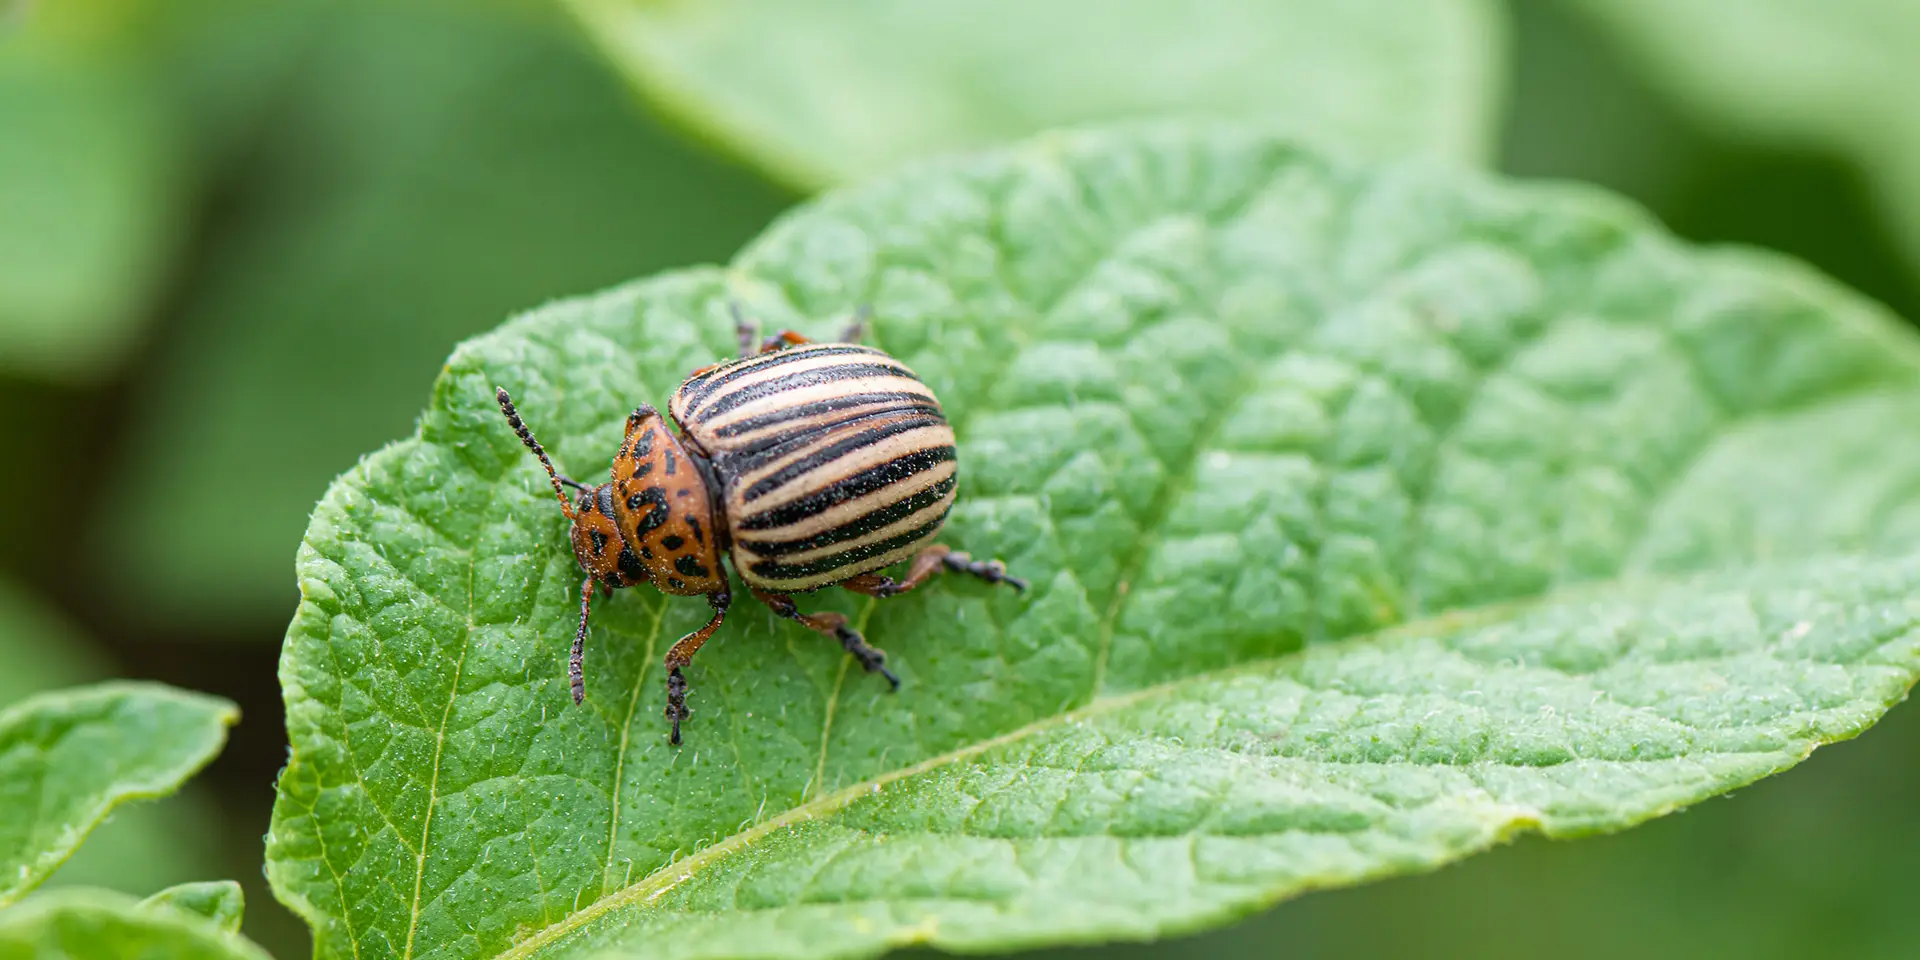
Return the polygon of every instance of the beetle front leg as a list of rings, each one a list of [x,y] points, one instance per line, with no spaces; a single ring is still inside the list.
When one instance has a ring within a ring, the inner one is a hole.
[[[670,744],[677,746],[682,743],[680,728],[681,722],[691,716],[684,699],[689,686],[682,672],[700,648],[721,625],[731,601],[730,592],[722,591],[706,596],[714,612],[707,625],[679,639],[667,654],[664,661],[667,671],[668,702],[664,714],[671,724]]]
[[[835,612],[808,614],[801,613],[790,596],[770,593],[755,589],[753,594],[781,617],[793,620],[815,631],[838,640],[846,651],[857,659],[867,673],[879,672],[890,684],[892,689],[897,690],[900,685],[900,679],[885,666],[886,657],[885,652],[870,645],[859,632],[849,626],[845,615]]]
[[[955,551],[943,544],[934,544],[922,550],[912,561],[907,577],[900,581],[878,574],[864,574],[841,582],[839,586],[863,594],[880,598],[888,598],[905,593],[920,585],[942,569],[970,575],[991,583],[1003,583],[1022,593],[1028,588],[1027,581],[1007,574],[1005,564],[999,560],[975,561],[967,553]]]
[[[597,583],[594,578],[589,577],[582,582],[579,620],[569,659],[569,678],[571,694],[576,707],[584,702],[584,673],[583,669],[584,645],[588,632],[591,600]]]

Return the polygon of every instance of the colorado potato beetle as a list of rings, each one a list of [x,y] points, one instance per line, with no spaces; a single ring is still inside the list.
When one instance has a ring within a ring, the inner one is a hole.
[[[688,685],[681,670],[722,624],[733,596],[722,556],[730,556],[734,571],[772,612],[837,640],[867,671],[880,673],[897,691],[900,680],[887,668],[885,653],[869,644],[838,612],[801,613],[791,595],[836,586],[880,599],[906,593],[943,568],[1025,590],[999,560],[979,561],[934,541],[956,497],[956,440],[936,397],[907,366],[879,349],[858,344],[862,324],[857,320],[839,342],[817,343],[789,330],[761,339],[737,314],[740,356],[694,371],[672,396],[668,410],[677,431],[652,407],[642,403],[630,416],[607,483],[591,487],[560,474],[521,418],[505,388],[496,388],[496,399],[511,428],[543,465],[570,526],[571,546],[586,576],[581,585],[579,619],[568,664],[574,703],[584,702],[583,654],[593,593],[645,583],[673,595],[704,595],[713,611],[708,624],[682,637],[665,656],[670,743],[680,745]],[[912,558],[903,580],[878,571]]]

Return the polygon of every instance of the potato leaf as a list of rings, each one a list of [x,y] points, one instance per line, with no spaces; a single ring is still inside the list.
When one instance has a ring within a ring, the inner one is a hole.
[[[0,960],[121,960],[138,957],[167,958],[171,960],[270,960],[267,953],[255,944],[202,917],[172,909],[156,909],[120,894],[105,891],[76,889],[40,895],[0,912]]]
[[[1633,210],[1586,190],[1528,188],[1430,168],[1356,166],[1238,126],[1147,126],[1056,134],[823,198],[777,225],[728,269],[676,273],[535,311],[455,351],[416,434],[373,455],[335,484],[314,515],[298,561],[303,597],[281,662],[292,748],[268,845],[275,891],[314,925],[320,956],[863,956],[906,943],[970,950],[1158,936],[1219,923],[1304,891],[1432,868],[1531,829],[1564,837],[1627,827],[1792,766],[1820,744],[1856,735],[1906,694],[1920,668],[1920,345],[1868,302],[1784,259],[1681,245]],[[563,468],[588,479],[603,469],[634,403],[664,403],[684,373],[731,351],[730,298],[769,323],[827,335],[861,304],[873,306],[873,341],[910,363],[944,400],[961,439],[962,497],[945,539],[1031,578],[1026,596],[950,579],[881,603],[827,590],[805,605],[848,613],[889,655],[906,684],[893,696],[830,644],[745,602],[689,670],[694,714],[682,749],[664,742],[662,652],[706,616],[704,604],[633,589],[599,605],[587,649],[587,705],[572,706],[564,670],[580,578],[544,478],[493,407],[493,385],[507,386]]]
[[[0,907],[15,900],[38,885],[69,856],[113,808],[126,801],[168,795],[217,754],[238,714],[231,702],[148,683],[117,682],[36,695],[0,711]]]
[[[932,152],[992,143],[1064,125],[1153,115],[1235,117],[1285,124],[1297,133],[1388,155],[1415,154],[1469,161],[1484,159],[1494,140],[1504,77],[1504,26],[1498,6],[1481,0],[1291,0],[1281,3],[1220,0],[1192,3],[989,0],[920,0],[916,3],[729,0],[676,4],[626,0],[569,0],[589,32],[652,100],[792,182],[808,187],[858,179]]]

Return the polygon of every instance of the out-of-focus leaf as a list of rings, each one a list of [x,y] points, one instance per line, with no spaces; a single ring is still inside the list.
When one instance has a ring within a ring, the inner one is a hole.
[[[447,346],[512,310],[663,266],[725,257],[788,201],[757,179],[690,152],[645,121],[620,84],[558,19],[504,5],[346,3],[313,12],[307,50],[253,170],[241,220],[220,236],[189,297],[178,343],[160,359],[166,373],[141,403],[130,458],[144,465],[142,509],[103,512],[97,537],[142,574],[121,593],[141,617],[182,624],[210,624],[287,609],[297,598],[284,566],[314,500],[361,452],[406,429]]]
[[[147,683],[108,683],[89,687],[38,694],[0,711],[0,906],[35,888],[64,861],[113,808],[127,801],[168,795],[217,754],[238,714],[231,702]]]
[[[1369,960],[1380,957],[1471,957],[1477,960],[1614,960],[1627,956],[1667,960],[1804,960],[1813,956],[1855,960],[1906,960],[1913,955],[1911,852],[1920,846],[1920,765],[1920,711],[1908,706],[1892,711],[1867,738],[1818,750],[1794,775],[1766,780],[1725,798],[1616,836],[1571,845],[1530,840],[1435,873],[1307,897],[1244,925],[1184,941],[1112,952],[1106,960],[1169,960],[1270,957],[1279,943],[1292,955],[1327,960]]]
[[[137,895],[214,873],[220,860],[213,848],[219,838],[206,796],[191,783],[178,794],[155,801],[120,805],[87,839],[84,845],[55,872],[48,885],[106,887]],[[0,580],[0,709],[36,693],[104,679],[111,672],[80,631],[13,584]]]
[[[0,912],[0,960],[272,960],[262,949],[210,920],[172,910],[155,910],[122,895],[96,890],[68,890],[36,896],[19,905]]]
[[[206,919],[230,933],[238,933],[242,921],[244,910],[244,895],[240,885],[232,880],[185,882],[162,890],[141,902],[142,906],[151,909],[177,910]]]
[[[1514,75],[1501,162],[1502,170],[1525,177],[1576,180],[1618,191],[1646,205],[1677,233],[1694,240],[1755,245],[1797,256],[1886,304],[1911,322],[1920,317],[1920,274],[1912,271],[1868,187],[1846,157],[1780,148],[1730,134],[1723,126],[1696,122],[1630,67],[1634,61],[1565,5],[1553,3],[1514,4]]]
[[[1777,144],[1842,152],[1854,159],[1879,187],[1890,226],[1903,238],[1916,268],[1920,270],[1920,97],[1920,4],[1895,0],[1565,0],[1631,54],[1635,71],[1666,90],[1706,122],[1745,136]]]
[[[170,104],[149,70],[145,51],[129,37],[136,3],[74,4],[35,3],[0,27],[0,371],[59,379],[87,379],[103,373],[122,355],[152,299],[182,225],[188,180],[178,133],[170,127]]]
[[[1459,160],[1480,160],[1491,146],[1506,62],[1500,10],[1487,0],[1204,0],[1188,3],[1130,0],[1032,2],[1028,0],[855,0],[708,0],[698,3],[663,3],[650,0],[569,0],[592,34],[653,101],[790,181],[807,187],[859,179],[907,159],[957,147],[980,146],[1060,126],[1149,114],[1254,117],[1301,133],[1382,153],[1417,153]]]
[[[1430,869],[1535,829],[1558,838],[1618,830],[1774,774],[1871,725],[1920,674],[1920,442],[1920,342],[1869,302],[1783,258],[1684,246],[1637,213],[1589,191],[1521,188],[1459,173],[1334,162],[1257,131],[1203,125],[1080,131],[945,163],[821,200],[765,234],[727,270],[675,273],[533,312],[455,352],[416,435],[363,460],[317,508],[298,563],[304,597],[281,661],[292,750],[268,843],[275,892],[315,925],[321,956],[855,956],[914,942],[967,951],[1165,935],[1226,922],[1301,892]],[[506,384],[564,468],[584,478],[603,468],[632,402],[662,402],[687,371],[729,351],[734,295],[780,326],[829,331],[861,303],[874,306],[876,341],[911,364],[947,403],[961,441],[962,494],[947,538],[1032,577],[1027,596],[951,581],[879,604],[835,592],[808,599],[862,621],[907,683],[897,697],[857,674],[838,648],[757,608],[741,609],[689,670],[696,714],[678,751],[661,734],[661,649],[707,617],[703,606],[637,589],[602,604],[588,643],[586,707],[572,706],[563,670],[579,575],[543,477],[501,420],[491,391]]]

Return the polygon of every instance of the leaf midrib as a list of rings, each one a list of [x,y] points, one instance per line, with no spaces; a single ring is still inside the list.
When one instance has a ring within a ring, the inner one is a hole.
[[[501,960],[527,957],[619,907],[658,898],[689,878],[705,865],[746,848],[777,830],[834,814],[860,798],[876,794],[888,784],[917,776],[1082,720],[1106,714],[1192,686],[1270,668],[1328,646],[1323,644],[1199,673],[1122,694],[1100,698],[1081,707],[1035,721],[1017,729],[879,775],[800,804],[680,860],[671,861],[635,883],[606,896],[527,937],[495,956]],[[1376,642],[1398,635],[1454,631],[1480,623],[1503,619],[1525,610],[1624,585],[1623,579],[1587,583],[1564,591],[1551,591],[1529,598],[1499,601],[1450,611],[1334,641],[1341,645]]]

